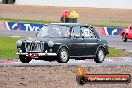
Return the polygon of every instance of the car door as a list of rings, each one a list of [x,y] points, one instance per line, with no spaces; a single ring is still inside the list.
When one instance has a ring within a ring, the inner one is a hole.
[[[99,42],[95,34],[90,28],[91,27],[83,27],[81,28],[82,32],[82,36],[84,36],[84,40],[86,44],[85,49],[85,54],[84,52],[85,56],[92,57],[94,56],[98,47],[99,43]]]
[[[70,55],[74,57],[78,57],[86,54],[83,53],[85,53],[84,48],[85,50],[85,42],[81,36],[81,31],[80,33],[81,29],[80,31],[80,26],[74,26],[72,29],[71,36],[70,49]]]

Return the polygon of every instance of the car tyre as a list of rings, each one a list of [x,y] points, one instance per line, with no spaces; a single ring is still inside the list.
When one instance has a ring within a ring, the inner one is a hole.
[[[86,77],[82,76],[78,76],[77,75],[76,80],[79,85],[84,85],[87,81]]]
[[[97,52],[96,57],[94,60],[96,63],[102,63],[104,61],[105,57],[105,53],[103,48],[99,48]]]
[[[122,38],[123,42],[127,42],[126,34],[124,33],[122,36]]]
[[[28,63],[32,60],[31,59],[26,57],[27,56],[19,55],[19,58],[22,63]]]
[[[57,61],[59,63],[67,63],[69,61],[69,57],[68,50],[64,47],[62,47],[59,51]]]

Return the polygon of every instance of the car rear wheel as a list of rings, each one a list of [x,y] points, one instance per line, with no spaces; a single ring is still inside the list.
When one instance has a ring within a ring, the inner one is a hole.
[[[126,34],[123,34],[122,37],[123,42],[127,42]]]
[[[22,63],[29,63],[32,59],[29,58],[23,55],[19,55],[19,58]]]
[[[96,63],[102,63],[104,61],[105,57],[105,53],[103,48],[99,48],[97,52],[96,57],[94,60]]]
[[[59,63],[67,63],[69,61],[69,57],[68,50],[64,47],[62,47],[59,51],[57,61]]]
[[[87,80],[86,77],[82,76],[78,76],[77,75],[76,80],[79,85],[84,85],[85,84]]]

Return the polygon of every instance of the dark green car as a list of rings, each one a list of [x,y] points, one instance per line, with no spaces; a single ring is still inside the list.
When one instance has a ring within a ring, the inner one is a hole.
[[[109,52],[108,51],[108,42],[105,40],[101,39],[97,32],[96,32],[95,28],[89,25],[76,23],[51,23],[53,24],[43,25],[43,26],[39,32],[37,33],[36,38],[23,40],[19,40],[16,42],[18,50],[17,55],[19,55],[20,61],[23,63],[29,63],[32,59],[41,60],[57,60],[58,63],[66,63],[71,59],[83,60],[86,59],[95,59],[93,60],[97,63],[101,63],[104,61],[105,57]]]

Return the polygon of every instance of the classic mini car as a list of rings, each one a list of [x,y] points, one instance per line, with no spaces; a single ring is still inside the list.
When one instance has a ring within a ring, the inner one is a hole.
[[[121,37],[122,35],[122,40],[123,42],[127,42],[128,39],[131,39],[132,41],[132,25],[131,25],[127,28],[129,29],[123,29],[120,33]]]
[[[58,63],[66,63],[70,60],[68,59],[80,59],[78,60],[87,59],[94,59],[94,61],[98,63],[102,63],[104,61],[105,57],[109,52],[108,51],[108,43],[106,40],[102,40],[96,31],[95,28],[89,25],[76,23],[53,23],[51,24],[43,25],[43,26],[39,32],[37,33],[36,38],[24,40],[19,40],[16,42],[17,48],[18,50],[17,55],[19,55],[20,61],[23,63],[29,63],[32,59],[41,60],[57,60]]]

